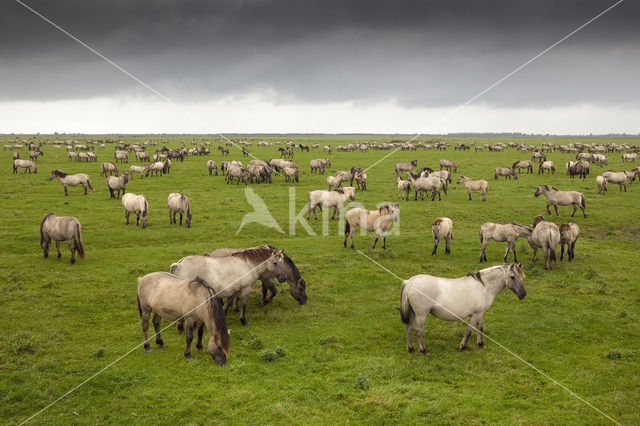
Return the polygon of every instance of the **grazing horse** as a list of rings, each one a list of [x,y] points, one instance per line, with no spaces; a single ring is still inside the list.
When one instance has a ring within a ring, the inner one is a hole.
[[[218,174],[218,168],[214,160],[208,160],[206,164],[208,170],[210,175],[212,175],[212,172],[215,172],[215,176],[219,175]]]
[[[329,190],[336,189],[336,190],[341,186],[342,182],[345,182],[349,180],[349,176],[348,172],[342,171],[338,171],[340,172],[337,172],[336,176],[327,176],[327,180],[328,188]]]
[[[165,272],[154,272],[138,278],[137,299],[138,310],[141,317],[145,352],[151,352],[148,336],[148,324],[151,313],[155,312],[152,321],[155,331],[155,343],[162,348],[166,346],[162,339],[160,327],[162,318],[169,321],[184,321],[186,332],[186,347],[184,355],[188,359],[192,359],[191,352],[191,346],[194,328],[199,327],[196,349],[202,348],[202,339],[203,325],[207,326],[207,331],[210,337],[207,350],[217,365],[224,365],[229,351],[230,342],[227,328],[225,315],[221,300],[216,295],[215,290],[199,277],[185,279]]]
[[[176,214],[180,212],[180,225],[182,225],[183,213],[185,216],[185,224],[187,228],[191,228],[190,227],[192,216],[190,210],[190,203],[188,199],[185,195],[177,193],[171,193],[168,197],[168,201],[170,224],[176,224]]]
[[[407,180],[402,180],[401,176],[397,176],[396,179],[398,191],[398,198],[405,199],[403,200],[408,201],[409,194],[411,190],[411,182]]]
[[[450,255],[450,240],[455,239],[452,232],[453,224],[451,219],[446,217],[436,218],[432,225],[432,233],[434,241],[434,247],[431,255],[436,255],[439,242],[444,238],[445,239],[446,247],[445,253]]]
[[[530,245],[534,251],[532,262],[536,261],[538,248],[542,249],[543,254],[545,258],[545,270],[552,270],[552,262],[556,262],[556,252],[555,250],[561,239],[560,231],[557,225],[553,223],[545,221],[543,215],[539,215],[534,221],[533,226],[533,231],[528,239]]]
[[[441,202],[441,196],[440,192],[441,186],[446,196],[447,194],[447,190],[446,181],[436,176],[422,177],[418,177],[410,172],[408,177],[413,185],[415,193],[414,201],[417,201],[418,194],[419,192],[422,202],[424,199],[424,193],[431,191],[432,193],[432,197],[431,201],[434,201],[436,192]]]
[[[514,262],[517,262],[516,247],[516,242],[518,238],[523,237],[528,238],[533,229],[516,223],[502,224],[487,222],[480,227],[479,233],[479,237],[481,245],[480,256],[480,262],[487,261],[486,252],[485,253],[486,247],[489,241],[492,240],[499,242],[506,242],[506,249],[503,260],[506,264],[509,250],[512,251]]]
[[[25,169],[24,172],[25,173],[29,171],[30,174],[33,169],[33,173],[37,173],[37,169],[35,164],[33,161],[29,160],[14,159],[13,162],[13,173],[18,173],[18,168],[21,167]]]
[[[167,160],[163,161],[165,162],[159,161],[151,163],[147,166],[145,176],[147,177],[151,175],[152,176],[160,174],[161,177],[165,171],[166,161],[169,161]]]
[[[93,192],[94,190],[90,182],[90,179],[88,175],[82,173],[70,175],[60,170],[53,170],[49,176],[49,180],[52,180],[53,178],[57,178],[64,188],[65,196],[68,196],[68,191],[67,187],[70,186],[82,185],[84,189],[84,195],[87,195],[87,187]]]
[[[571,178],[572,178],[577,175],[581,178],[586,179],[586,177],[589,171],[589,164],[582,161],[579,161],[568,167],[568,173],[570,177]]]
[[[457,172],[457,166],[453,161],[445,159],[441,159],[439,162],[440,168],[440,170],[446,169],[449,171]]]
[[[274,274],[278,281],[285,281],[287,276],[284,261],[283,251],[267,245],[242,250],[225,257],[193,256],[188,256],[171,265],[171,273],[182,277],[189,278],[199,276],[206,280],[215,290],[217,295],[222,298],[228,297],[224,307],[226,312],[235,297],[239,297],[241,305],[240,312],[240,320],[243,325],[248,325],[245,314],[247,298],[255,282],[267,269]]]
[[[41,245],[45,258],[47,258],[50,245],[52,239],[55,241],[58,254],[58,260],[61,256],[60,245],[60,241],[65,241],[71,250],[71,257],[70,264],[75,264],[75,254],[76,250],[83,260],[85,256],[81,235],[81,224],[76,218],[69,216],[60,217],[50,213],[45,216],[42,221],[40,227]]]
[[[104,174],[105,177],[107,177],[113,174],[113,175],[117,176],[119,173],[116,164],[109,162],[105,162],[101,163],[101,174]]]
[[[135,165],[131,165],[129,171],[130,169],[129,173],[132,179],[134,175],[134,173],[140,173],[140,179],[142,180],[147,169],[148,165],[139,165],[141,166]]]
[[[345,229],[343,245],[347,247],[347,237],[349,236],[351,240],[351,248],[354,249],[354,245],[353,236],[358,225],[364,230],[369,231],[374,231],[376,234],[372,247],[374,250],[381,234],[383,238],[383,244],[382,248],[386,251],[386,239],[387,231],[393,222],[397,222],[399,214],[399,205],[395,203],[390,203],[382,206],[376,210],[371,211],[361,208],[354,208],[346,212],[345,217]]]
[[[116,164],[118,161],[128,163],[128,151],[124,151],[118,150],[116,152],[115,150],[114,157]]]
[[[497,180],[499,176],[504,176],[506,181],[507,177],[510,180],[512,176],[516,181],[518,179],[518,175],[514,168],[496,168],[494,171],[494,179]]]
[[[624,170],[619,172],[613,172],[607,171],[601,175],[609,182],[614,184],[618,184],[621,192],[624,185],[624,192],[628,191],[627,190],[627,184],[628,176]]]
[[[306,289],[306,282],[293,261],[283,252],[287,278],[285,279],[289,285],[291,296],[302,305],[306,304],[307,300]],[[276,279],[276,275],[268,270],[261,274],[259,278],[262,284],[262,292],[261,305],[265,305],[269,303],[277,293],[277,289],[273,280]],[[222,248],[204,254],[204,256],[215,257],[224,257],[229,256],[236,252],[242,251],[244,249]]]
[[[468,195],[469,201],[472,201],[472,191],[482,191],[483,195],[482,201],[486,201],[486,196],[488,189],[488,182],[484,179],[473,181],[469,178],[461,175],[458,180],[457,184],[463,183],[468,191]]]
[[[106,180],[106,184],[110,192],[110,198],[120,198],[120,192],[121,190],[124,196],[126,187],[129,180],[127,173],[123,173],[119,178],[114,176],[109,176]],[[116,189],[117,191],[117,197],[113,194]]]
[[[420,352],[427,354],[423,338],[423,331],[427,315],[431,312],[435,317],[448,321],[461,321],[468,317],[467,327],[460,345],[459,349],[464,351],[467,347],[467,342],[473,330],[477,331],[477,343],[480,348],[484,348],[483,336],[483,314],[492,304],[496,296],[506,288],[514,292],[520,300],[524,299],[527,293],[523,284],[524,275],[521,264],[499,265],[470,273],[463,277],[455,279],[444,278],[421,274],[412,277],[402,283],[401,294],[401,320],[406,326],[406,347],[408,352],[414,352],[412,337],[412,329],[415,321],[415,329]]]
[[[538,174],[538,175],[543,174],[544,174],[545,169],[546,170],[548,174],[555,174],[555,169],[553,161],[541,161],[539,165]]]
[[[603,195],[607,190],[606,186],[607,182],[607,179],[603,176],[601,175],[596,177],[596,182],[598,189],[598,194]]]
[[[526,169],[527,173],[533,173],[533,169],[532,162],[529,160],[522,160],[514,163],[511,168],[515,170],[517,167],[519,174],[521,171],[521,169]]]
[[[229,155],[229,149],[225,147],[221,146],[217,146],[219,147],[217,148],[221,153],[222,156],[227,155]]]
[[[578,207],[581,209],[585,218],[587,217],[585,210],[586,207],[584,195],[582,193],[575,191],[561,191],[552,186],[542,185],[538,185],[537,189],[533,196],[537,197],[543,193],[548,200],[547,209],[549,214],[551,213],[549,207],[553,205],[557,216],[559,216],[557,205],[565,206],[572,205],[573,207],[573,212],[572,217],[574,216]]]
[[[395,172],[397,176],[398,176],[400,172],[412,172],[415,167],[417,167],[418,162],[416,161],[418,160],[413,160],[407,163],[396,163],[395,168]]]
[[[315,190],[308,193],[307,202],[308,211],[307,212],[307,220],[310,220],[310,213],[313,212],[315,218],[317,221],[316,207],[319,207],[322,212],[322,207],[334,207],[333,213],[331,218],[333,219],[337,212],[339,220],[341,210],[344,203],[347,199],[355,200],[355,188],[351,187],[346,187],[344,188],[340,188],[333,191]]]
[[[578,225],[574,223],[566,223],[559,226],[561,250],[561,255],[560,259],[562,262],[566,243],[567,247],[568,260],[571,261],[574,257],[575,244],[579,236],[580,229]]]
[[[121,200],[124,210],[125,214],[126,224],[129,225],[129,217],[131,213],[135,213],[137,217],[136,224],[138,226],[142,217],[142,229],[146,228],[147,219],[149,206],[147,201],[144,195],[137,195],[133,193],[128,193],[123,195]]]

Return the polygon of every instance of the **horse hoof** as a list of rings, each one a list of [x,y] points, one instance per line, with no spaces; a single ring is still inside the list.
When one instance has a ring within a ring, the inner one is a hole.
[[[244,320],[241,320],[241,324],[244,326],[249,326],[249,322],[245,319],[242,319]]]
[[[482,349],[486,348],[486,345],[484,343],[480,343],[479,342],[478,347]]]
[[[167,347],[167,345],[163,342],[164,343],[159,343],[158,346],[158,348],[162,349]]]
[[[150,353],[152,351],[151,348],[145,348],[145,352],[148,353]]]
[[[410,353],[414,353],[415,351],[415,350],[412,346],[411,348],[407,348],[407,352]]]
[[[459,348],[459,351],[463,351],[467,350],[467,346],[466,345],[464,346],[461,345]]]
[[[203,346],[201,345],[196,345],[196,349],[201,350],[203,349]]]
[[[185,355],[185,358],[188,360],[193,360],[193,357],[190,355]]]

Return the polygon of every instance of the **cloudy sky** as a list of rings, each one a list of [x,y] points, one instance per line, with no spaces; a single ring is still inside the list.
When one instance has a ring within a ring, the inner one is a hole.
[[[455,109],[610,6],[615,0],[455,1],[270,1],[254,0],[234,1],[22,0],[30,6],[173,101],[163,100],[14,0],[4,0],[0,6],[0,132],[54,132],[124,133],[303,132],[427,133],[511,131],[568,134],[640,132],[640,5],[630,0],[624,2],[463,109]]]

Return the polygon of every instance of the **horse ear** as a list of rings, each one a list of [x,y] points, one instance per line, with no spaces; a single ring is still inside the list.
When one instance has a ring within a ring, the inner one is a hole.
[[[522,268],[523,264],[522,262],[521,262],[517,264],[517,266],[520,270]]]

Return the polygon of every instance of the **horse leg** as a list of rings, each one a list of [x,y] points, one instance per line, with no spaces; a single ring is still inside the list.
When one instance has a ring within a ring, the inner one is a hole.
[[[65,240],[71,252],[71,255],[70,264],[74,264],[76,260],[75,257],[75,247],[72,239],[67,239],[69,240]]]
[[[480,258],[480,263],[482,263],[487,260],[485,251],[487,243],[488,242],[484,241],[482,243],[481,241]]]
[[[114,192],[112,188],[109,188],[110,194],[110,198],[115,198]]]
[[[557,208],[557,204],[554,204],[554,209],[557,216],[559,216],[558,210]]]
[[[371,248],[374,249],[375,249],[377,243],[379,238],[379,236],[376,232],[376,236],[374,240],[373,244]]]
[[[545,262],[545,270],[549,270],[550,268],[550,254],[548,249],[545,244],[545,246],[541,247],[544,256]]]
[[[547,204],[547,206],[546,206],[548,214],[552,214],[551,213],[549,208],[551,204]]]
[[[487,190],[485,190],[487,189],[483,190],[483,198],[482,200],[483,202],[486,201]]]
[[[574,250],[576,242],[577,241],[573,241],[569,246],[568,244],[568,258],[570,262],[574,257]],[[570,248],[570,252],[569,250]]]
[[[161,317],[157,314],[159,313],[155,312],[153,317],[152,320],[155,332],[155,341],[158,346],[162,348],[166,347],[166,346],[161,336]]]
[[[386,250],[386,232],[382,234],[383,238],[383,249]]]
[[[130,212],[125,212],[126,225],[129,225],[129,220]]]
[[[83,184],[84,191],[84,195],[87,195],[87,185],[83,183],[82,186]]]
[[[64,183],[63,188],[64,186],[65,196],[68,196],[68,192],[67,185],[65,184]]]
[[[174,223],[172,221],[172,211],[170,207],[169,209],[169,214],[170,224]]]
[[[354,238],[353,238],[355,231],[355,226],[352,226],[350,230],[350,234],[351,246],[349,246],[353,249],[355,249],[354,242]]]
[[[477,343],[478,347],[483,348],[485,348],[485,345],[483,341],[483,314],[482,312],[479,316],[478,322],[476,326],[477,328]]]
[[[463,351],[467,349],[467,343],[469,338],[471,334],[474,329],[474,324],[478,323],[477,322],[476,315],[472,314],[468,322],[467,321],[467,326],[464,333],[463,338],[460,344],[459,349],[461,351]]]
[[[436,255],[437,252],[437,248],[439,243],[439,239],[434,239],[434,247],[432,253],[432,255]]]
[[[240,320],[243,326],[249,326],[249,324],[247,320],[246,319],[246,306],[249,294],[245,294],[241,294],[240,297],[240,301],[241,305],[240,310]]]
[[[564,260],[563,259],[564,249],[565,244],[563,243],[561,243],[561,252],[560,261]],[[570,258],[570,245],[567,245],[568,258]]]
[[[450,247],[450,237],[448,236],[445,237],[446,247],[445,254],[449,255],[451,254]]]
[[[233,303],[235,298],[236,298],[236,294],[235,294],[231,296],[227,298],[227,299],[223,306],[223,311],[224,309],[225,315],[227,313],[229,308],[232,304]]]
[[[149,317],[151,313],[151,309],[145,310],[143,309],[141,312],[141,324],[143,332],[144,340],[144,348],[147,353],[152,351],[151,350],[148,340],[148,327]]]
[[[262,284],[262,292],[261,305],[265,305],[269,303],[277,293],[277,289],[273,281],[269,279],[264,279],[266,280],[261,280]]]
[[[571,217],[575,217],[574,216],[577,210],[577,206],[576,204],[572,204],[573,209],[573,213],[572,213]]]
[[[183,214],[183,212],[180,212],[180,226],[182,226]]]
[[[469,201],[472,201],[472,194],[470,189],[468,192]]]
[[[413,345],[412,336],[413,322],[414,324],[415,315],[412,309],[410,309],[408,321],[405,328],[406,328],[406,344],[407,352],[412,353],[415,351]]]
[[[503,259],[503,263],[507,263],[507,261],[508,253],[511,248],[511,244],[512,243],[508,242],[506,244],[506,250]]]
[[[415,327],[416,335],[418,340],[418,344],[420,352],[426,355],[428,354],[423,338],[424,327],[426,320],[426,315],[422,316],[423,315],[416,315]]]
[[[519,262],[517,260],[516,250],[517,240],[512,244],[512,247],[511,247],[514,260],[515,263]]]
[[[189,320],[185,322],[185,332],[186,346],[185,350],[184,355],[187,359],[193,359],[191,355],[191,345],[193,338],[193,333],[194,325],[192,320]]]
[[[43,250],[45,260],[47,257],[48,259],[48,253],[51,241],[50,237],[46,236],[44,240],[44,241],[41,242],[41,246]]]
[[[197,337],[196,347],[199,351],[200,350],[203,348],[202,342],[204,327],[204,323],[201,323],[199,327],[198,326]]]
[[[61,258],[60,243],[59,241],[56,241],[56,246],[58,254],[57,257],[58,259]]]

